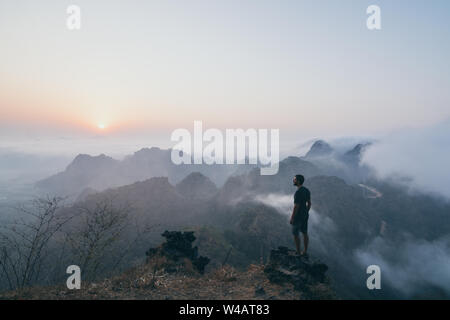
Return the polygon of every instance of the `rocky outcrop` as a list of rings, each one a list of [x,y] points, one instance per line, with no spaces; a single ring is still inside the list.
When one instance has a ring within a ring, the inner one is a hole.
[[[171,262],[175,264],[167,268],[167,271],[174,271],[176,270],[175,266],[177,262],[181,262],[185,259],[189,259],[197,271],[202,274],[204,273],[205,266],[209,263],[210,259],[206,257],[198,255],[198,246],[192,247],[192,244],[195,240],[194,232],[189,232],[167,231],[167,230],[161,235],[167,239],[159,248],[150,248],[146,253],[148,259],[158,256],[166,257]]]
[[[295,290],[302,291],[307,298],[317,298],[314,296],[317,291],[315,287],[321,284],[328,285],[328,279],[325,273],[328,269],[328,266],[315,259],[309,257],[307,258],[296,255],[295,251],[291,250],[286,247],[280,247],[276,250],[271,250],[270,259],[264,270],[265,274],[272,283],[282,284],[289,283],[293,284]]]

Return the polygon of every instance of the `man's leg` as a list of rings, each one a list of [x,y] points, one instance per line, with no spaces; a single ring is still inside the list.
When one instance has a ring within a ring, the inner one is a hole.
[[[296,247],[297,254],[301,255],[300,254],[300,239],[298,234],[296,235],[294,235],[294,239]]]
[[[304,250],[301,254],[306,256],[309,242],[308,231],[308,221],[309,215],[307,214],[303,216],[302,215],[301,225],[300,223],[300,228],[299,228],[303,236],[304,244]]]
[[[300,241],[299,234],[300,230],[299,230],[298,226],[294,225],[292,225],[292,233],[294,237],[294,240],[296,247],[297,254],[300,254]]]
[[[302,233],[303,237],[304,245],[304,251],[300,254],[306,254],[307,252],[309,240],[308,234],[306,233]]]

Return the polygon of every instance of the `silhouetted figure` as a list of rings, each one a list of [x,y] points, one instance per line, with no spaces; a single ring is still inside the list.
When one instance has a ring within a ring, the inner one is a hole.
[[[306,256],[307,252],[308,244],[309,240],[307,231],[308,229],[308,225],[309,211],[311,207],[311,202],[310,191],[305,187],[303,185],[305,179],[303,175],[296,175],[293,180],[293,184],[297,186],[297,190],[294,195],[294,206],[290,222],[292,226],[292,234],[294,235],[294,239],[296,247],[297,254],[304,256]],[[304,244],[304,250],[300,252],[300,243],[299,232],[301,232],[303,236]]]

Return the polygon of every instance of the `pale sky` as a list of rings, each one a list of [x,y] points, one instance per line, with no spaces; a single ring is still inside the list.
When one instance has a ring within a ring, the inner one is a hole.
[[[202,120],[205,127],[230,128],[279,128],[282,139],[293,141],[315,136],[371,136],[406,127],[422,127],[447,119],[450,115],[450,1],[378,1],[222,0],[107,1],[95,0],[49,1],[0,0],[0,144],[16,137],[40,138],[109,136],[119,139],[138,136],[144,141],[155,140],[170,143],[170,132],[178,128],[192,129],[194,120]],[[366,8],[373,3],[381,7],[382,30],[371,31],[366,28]],[[69,31],[66,26],[67,6],[75,4],[81,8],[81,31]]]

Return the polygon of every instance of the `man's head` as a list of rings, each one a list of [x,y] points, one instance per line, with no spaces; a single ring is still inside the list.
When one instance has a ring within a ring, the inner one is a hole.
[[[295,176],[293,180],[293,184],[296,186],[302,186],[304,182],[305,179],[303,175],[298,174],[298,175]]]

